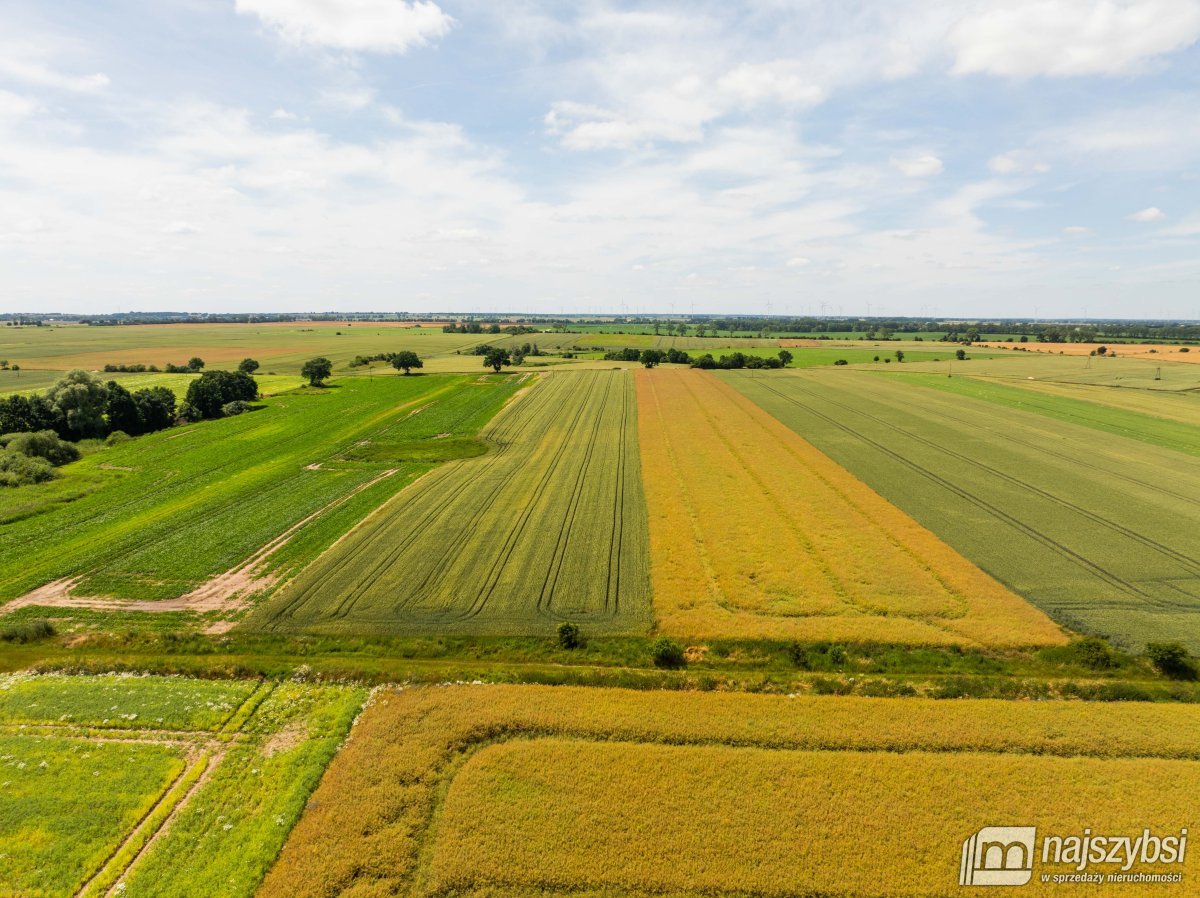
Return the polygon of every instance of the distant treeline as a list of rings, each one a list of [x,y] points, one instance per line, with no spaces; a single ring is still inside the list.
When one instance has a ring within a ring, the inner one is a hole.
[[[787,350],[780,350],[776,356],[765,356],[749,355],[738,352],[723,355],[716,360],[710,352],[694,358],[688,352],[672,348],[666,350],[625,348],[606,352],[604,356],[604,360],[617,361],[639,362],[649,369],[664,362],[671,364],[686,364],[698,369],[777,369],[785,367],[793,360],[793,354]]]

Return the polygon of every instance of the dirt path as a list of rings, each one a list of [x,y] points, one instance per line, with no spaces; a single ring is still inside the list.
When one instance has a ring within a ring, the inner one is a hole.
[[[341,505],[362,491],[395,474],[398,469],[388,469],[327,504],[292,526],[237,566],[215,577],[183,596],[161,600],[133,600],[116,598],[72,595],[72,590],[81,578],[77,577],[55,580],[10,601],[0,609],[0,615],[31,606],[101,610],[151,612],[181,611],[198,613],[238,610],[246,605],[250,596],[274,585],[278,579],[266,571],[266,563],[270,556],[288,542],[302,528],[320,515]],[[229,629],[225,622],[217,622],[211,629],[215,632]]]

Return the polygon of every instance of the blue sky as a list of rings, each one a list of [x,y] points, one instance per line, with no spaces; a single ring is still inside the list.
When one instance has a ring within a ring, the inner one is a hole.
[[[704,312],[1200,318],[1200,0],[1070,0],[609,3],[358,0],[3,1],[0,31],[0,310],[430,310]]]

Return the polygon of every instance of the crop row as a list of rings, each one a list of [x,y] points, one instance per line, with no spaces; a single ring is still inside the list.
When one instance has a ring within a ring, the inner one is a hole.
[[[269,627],[392,632],[433,627],[479,632],[549,630],[565,619],[583,622],[594,630],[627,630],[647,627],[649,616],[644,504],[636,445],[636,412],[629,372],[596,371],[558,374],[538,380],[480,434],[492,450],[484,457],[445,464],[388,503],[302,573],[255,620]]]
[[[1200,646],[1200,467],[1192,456],[1114,434],[1100,435],[1095,429],[977,399],[853,372],[838,378],[804,373],[774,380],[731,377],[728,382],[924,524],[981,567],[1056,618],[1079,629],[1106,634],[1133,646],[1152,640],[1183,638]]]
[[[926,798],[931,809],[917,820],[932,827],[958,814],[957,825],[901,862],[907,871],[923,857],[953,855],[942,884],[932,883],[928,893],[948,894],[957,871],[956,851],[972,828],[1029,815],[1069,826],[1091,809],[1100,823],[1128,823],[1122,813],[1144,808],[1156,825],[1188,825],[1190,791],[1160,788],[1178,776],[1195,783],[1200,735],[1200,709],[1185,706],[1099,705],[1087,703],[794,698],[720,693],[649,693],[563,687],[463,686],[379,691],[330,768],[260,891],[262,898],[328,898],[349,893],[361,898],[476,886],[510,894],[540,886],[567,891],[644,885],[654,892],[697,892],[677,878],[686,872],[710,877],[704,893],[739,892],[761,860],[772,875],[796,872],[809,843],[826,839],[839,855],[824,858],[825,871],[838,871],[859,850],[853,829],[878,812],[878,826],[893,825],[902,838]],[[697,871],[706,839],[729,849],[711,870]],[[805,882],[797,875],[789,886],[763,890],[803,894]],[[622,868],[654,880],[622,881]],[[1063,784],[1080,785],[1083,803]],[[973,809],[975,786],[986,800]]]
[[[692,637],[730,635],[918,643],[1045,644],[1062,641],[1059,631],[1046,617],[963,559],[955,551],[763,411],[711,375],[688,371],[638,371],[642,456],[651,511],[652,578],[659,626],[666,632]]]

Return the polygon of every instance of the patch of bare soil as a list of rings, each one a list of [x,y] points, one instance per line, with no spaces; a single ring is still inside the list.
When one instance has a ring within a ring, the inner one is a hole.
[[[270,736],[263,745],[262,750],[263,756],[269,758],[281,752],[287,751],[301,744],[307,737],[307,727],[300,721]]]

